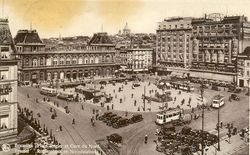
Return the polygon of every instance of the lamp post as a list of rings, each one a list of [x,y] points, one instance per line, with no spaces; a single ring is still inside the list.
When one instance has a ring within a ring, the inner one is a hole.
[[[219,105],[218,112],[218,146],[217,150],[220,151],[220,126],[219,128],[220,124],[219,126],[220,120],[220,107]]]
[[[200,88],[202,101],[202,145],[201,143],[202,149],[202,155],[204,155],[204,105],[203,96],[204,92],[204,88],[201,84]]]

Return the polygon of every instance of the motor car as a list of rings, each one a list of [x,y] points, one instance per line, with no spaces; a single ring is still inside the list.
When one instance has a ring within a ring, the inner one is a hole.
[[[107,136],[107,140],[114,143],[122,143],[122,136],[118,135],[120,134],[115,133],[113,134],[112,134],[109,136]]]
[[[220,91],[220,90],[218,86],[212,85],[212,90]]]
[[[241,93],[241,88],[236,88],[234,91],[234,93]]]
[[[238,101],[240,100],[240,97],[236,94],[231,94],[230,98],[233,100]]]
[[[135,114],[137,115],[133,115],[130,119],[130,121],[129,119],[130,123],[135,123],[139,122],[143,120],[142,114]]]
[[[123,127],[128,125],[129,124],[129,120],[125,118],[123,118],[119,120],[113,124],[112,123],[112,127],[117,128]]]
[[[102,121],[106,123],[114,117],[118,115],[116,114],[112,114],[110,115],[109,115],[103,119],[104,120]]]
[[[236,87],[229,87],[228,90],[228,92],[234,92],[235,88]]]
[[[112,117],[109,121],[108,119],[107,124],[108,126],[112,126],[112,124],[116,123],[119,119],[123,119],[122,118],[121,116],[114,116],[116,117]]]
[[[103,120],[104,119],[113,113],[111,112],[105,112],[104,114],[99,117],[98,116],[99,120]]]

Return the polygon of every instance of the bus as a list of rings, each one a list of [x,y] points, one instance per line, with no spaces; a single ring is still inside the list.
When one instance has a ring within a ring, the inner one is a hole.
[[[214,108],[218,108],[224,105],[225,103],[225,99],[223,95],[216,95],[216,97],[215,95],[213,99],[212,106]]]
[[[56,96],[57,94],[57,93],[56,89],[45,87],[41,87],[40,92],[40,94],[50,96]]]
[[[157,116],[156,120],[156,124],[161,125],[165,124],[166,123],[170,123],[171,121],[178,120],[181,118],[181,109],[177,108],[169,110],[158,112],[160,113],[156,114]]]
[[[74,94],[69,92],[59,92],[57,96],[57,98],[68,101],[74,101]]]

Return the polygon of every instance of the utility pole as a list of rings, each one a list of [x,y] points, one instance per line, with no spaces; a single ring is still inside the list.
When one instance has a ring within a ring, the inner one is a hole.
[[[218,146],[217,150],[220,151],[220,107],[219,105],[218,112]]]
[[[146,110],[145,107],[145,96],[146,90],[146,86],[144,86],[144,96],[143,100],[144,112]]]
[[[204,102],[203,98],[204,90],[203,86],[201,84],[200,90],[201,88],[201,92],[202,104],[202,145],[201,143],[202,149],[202,155],[204,155]]]

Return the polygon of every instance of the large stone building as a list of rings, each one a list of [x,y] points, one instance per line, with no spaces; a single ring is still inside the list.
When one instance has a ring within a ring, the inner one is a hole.
[[[226,81],[236,82],[238,69],[237,66],[237,58],[238,54],[243,52],[245,46],[250,42],[245,36],[250,34],[244,34],[245,29],[250,29],[247,27],[243,27],[243,23],[248,23],[247,18],[243,16],[234,16],[224,17],[219,14],[211,14],[203,18],[193,19],[192,23],[193,51],[193,58],[191,72],[191,76],[212,79]]]
[[[115,53],[116,55],[115,46],[106,33],[96,33],[89,42],[86,49],[76,50],[49,51],[45,50],[45,46],[39,37],[38,33],[34,30],[22,30],[17,33],[15,38],[15,42],[17,47],[19,57],[21,61],[19,65],[19,81],[26,82],[31,81],[32,83],[36,83],[44,81],[51,81],[80,80],[85,77],[100,76],[111,76],[118,67],[115,61]]]
[[[236,82],[238,77],[238,73],[237,58],[238,54],[243,52],[246,47],[250,45],[250,27],[246,17],[244,16],[225,16],[215,13],[204,17],[205,18],[171,18],[160,22],[157,32],[157,39],[156,50],[157,58],[156,71],[159,73],[170,74],[179,72],[182,76],[185,72],[187,76],[201,78],[234,82]]]
[[[159,23],[157,31],[156,48],[156,61],[158,69],[157,69],[159,73],[163,72],[166,73],[170,73],[174,71],[186,72],[187,68],[189,68],[191,64],[192,60],[192,43],[191,39],[192,31],[192,25],[191,27],[192,18],[188,17],[181,18],[181,17],[175,18],[177,17],[173,17],[173,18],[166,19],[163,21]]]
[[[249,47],[245,48],[244,52],[240,54],[239,54],[238,58],[239,72],[238,81],[238,85],[241,87],[250,87],[250,59],[250,45]]]
[[[138,72],[143,71],[149,71],[152,67],[152,61],[153,49],[147,48],[128,48],[130,49],[126,49],[127,61],[127,67],[129,71],[134,71]]]
[[[0,146],[2,146],[2,144],[12,144],[15,142],[17,134],[17,61],[15,60],[15,56],[13,55],[16,51],[12,37],[9,27],[7,19],[0,19]]]

